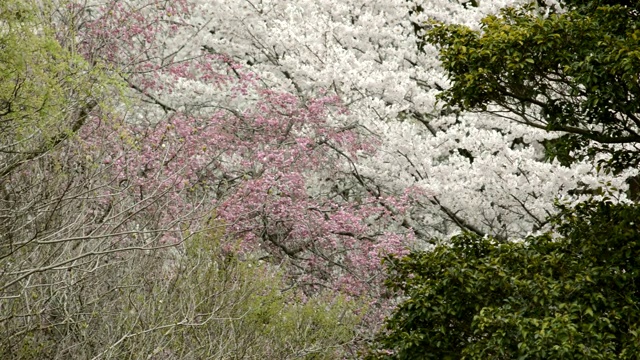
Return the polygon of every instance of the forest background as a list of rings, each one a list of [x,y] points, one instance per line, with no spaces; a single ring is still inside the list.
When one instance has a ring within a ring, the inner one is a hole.
[[[0,194],[0,353],[5,358],[358,358],[370,344],[380,344],[369,356],[423,356],[426,343],[452,356],[485,356],[487,349],[510,349],[504,359],[519,351],[517,338],[508,346],[492,337],[444,332],[448,339],[476,339],[470,347],[449,349],[423,329],[439,329],[426,314],[437,307],[425,303],[417,331],[393,320],[411,301],[410,278],[423,291],[422,279],[446,280],[442,273],[419,276],[411,261],[418,259],[419,268],[454,268],[455,261],[428,258],[467,243],[517,251],[540,238],[580,238],[600,217],[601,203],[632,215],[637,194],[638,66],[637,5],[602,1],[527,4],[519,1],[318,1],[11,0],[0,3]],[[622,249],[638,233],[632,217],[607,210],[603,224],[621,223]],[[636,299],[634,264],[626,261],[617,273],[634,273],[619,286]],[[623,346],[611,341],[598,355],[624,355]],[[537,356],[556,345],[552,340],[531,349]],[[537,262],[542,269],[553,268],[558,261]],[[568,217],[577,208],[586,214],[578,219]],[[393,337],[394,325],[408,336]],[[491,297],[499,303],[510,289]],[[604,240],[592,253],[612,246]],[[582,316],[588,306],[576,300]],[[461,287],[449,287],[454,298]],[[477,285],[472,294],[487,290]],[[522,328],[522,336],[536,331]]]

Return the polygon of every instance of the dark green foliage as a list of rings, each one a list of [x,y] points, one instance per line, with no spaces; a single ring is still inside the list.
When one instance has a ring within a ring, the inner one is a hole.
[[[427,32],[427,41],[440,46],[442,63],[453,85],[440,95],[449,105],[472,111],[499,111],[516,121],[538,128],[576,135],[564,140],[571,150],[585,151],[589,156],[599,152],[611,153],[614,157],[603,167],[615,171],[631,166],[637,166],[640,158],[637,149],[620,149],[619,144],[637,144],[640,140],[640,7],[637,2],[594,1],[569,1],[565,12],[552,12],[545,17],[535,6],[503,9],[499,15],[483,18],[481,31],[475,31],[460,25],[437,26]],[[585,140],[592,140],[599,144],[587,149]]]
[[[391,262],[390,287],[408,297],[388,321],[378,340],[379,347],[369,355],[371,359],[636,359],[640,351],[639,331],[640,310],[640,209],[632,206],[593,201],[581,204],[574,209],[564,208],[554,227],[560,237],[554,239],[549,235],[531,237],[521,243],[500,243],[493,239],[469,234],[459,236],[429,252],[416,252],[402,259],[395,259]]]
[[[570,166],[571,163],[585,159],[585,154],[575,154],[571,152],[578,141],[586,142],[576,135],[565,135],[558,138],[542,141],[545,148],[546,160],[550,161],[557,160],[562,166]]]

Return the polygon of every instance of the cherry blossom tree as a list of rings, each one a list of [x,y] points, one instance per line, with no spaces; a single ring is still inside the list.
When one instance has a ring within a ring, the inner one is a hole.
[[[375,189],[389,195],[404,194],[409,188],[413,202],[403,224],[424,241],[445,237],[463,230],[492,235],[502,239],[512,236],[520,237],[545,227],[556,197],[568,197],[575,201],[586,188],[598,188],[608,182],[623,190],[625,176],[613,177],[597,173],[592,163],[579,161],[566,166],[548,159],[544,143],[558,136],[512,123],[506,123],[499,113],[493,115],[464,113],[438,102],[435,95],[449,87],[448,79],[439,64],[437,49],[424,41],[421,33],[431,21],[465,25],[478,29],[481,17],[508,5],[518,5],[521,1],[343,1],[337,2],[289,1],[234,1],[204,2],[198,6],[215,16],[208,29],[210,33],[204,48],[213,53],[225,53],[257,72],[270,87],[284,88],[304,96],[311,96],[324,89],[340,97],[349,110],[346,123],[357,124],[378,141],[376,156],[362,157],[354,161],[359,173],[344,185],[354,194]]]
[[[443,20],[474,25],[481,16],[509,3],[420,3],[399,1],[395,3],[359,2],[334,4],[272,2],[188,2],[173,3],[115,2],[86,7],[95,13],[86,28],[94,30],[89,41],[80,42],[90,56],[103,58],[122,68],[126,82],[148,106],[136,108],[124,123],[138,126],[128,138],[150,139],[145,154],[139,155],[146,170],[139,172],[140,163],[121,157],[113,161],[119,174],[143,174],[142,179],[158,179],[147,174],[169,165],[164,186],[148,185],[148,189],[182,189],[195,182],[204,201],[215,201],[229,227],[255,249],[257,238],[291,258],[308,249],[322,233],[349,239],[348,244],[333,250],[339,253],[371,236],[312,220],[326,218],[324,205],[347,217],[342,223],[361,224],[360,231],[386,235],[398,244],[397,234],[408,231],[427,241],[465,230],[498,237],[521,236],[544,227],[555,197],[578,193],[579,187],[599,187],[604,181],[624,189],[623,177],[613,178],[596,173],[591,162],[576,162],[568,166],[546,161],[543,144],[551,135],[514,124],[506,125],[498,117],[464,113],[439,105],[434,96],[449,84],[437,61],[436,50],[422,41],[418,25],[429,20]],[[245,134],[255,114],[247,113],[250,107],[268,115],[269,101],[289,112],[281,119],[261,119],[274,133],[264,132],[262,138]],[[344,106],[322,121],[312,120],[314,114],[295,115],[292,109],[297,100],[280,92],[294,92],[307,112],[317,112],[319,104]],[[257,215],[256,205],[289,199],[263,208],[263,214],[283,216],[270,220]],[[229,64],[229,69],[210,69],[212,59]],[[373,222],[381,213],[393,220]],[[328,158],[318,157],[305,149],[315,149]],[[253,72],[247,72],[234,63],[245,63]],[[282,149],[292,141],[299,145],[296,149]],[[164,160],[152,158],[163,148]],[[170,213],[184,214],[183,208],[170,209]],[[206,188],[218,192],[209,200]],[[192,134],[202,134],[217,147]],[[124,175],[117,180],[127,184],[130,176]],[[269,140],[284,132],[286,139]],[[256,87],[265,86],[276,90],[262,91]],[[250,186],[255,186],[259,195],[251,194]],[[228,85],[236,79],[247,84]],[[229,113],[239,121],[228,121]],[[322,205],[306,203],[310,198]],[[184,144],[172,147],[171,140]],[[164,136],[175,132],[173,140]],[[225,123],[222,130],[214,124]]]
[[[388,195],[372,189],[355,197],[344,195],[349,190],[338,187],[341,180],[358,174],[354,162],[361,157],[374,156],[376,149],[371,140],[362,136],[363,131],[358,124],[346,124],[347,113],[340,99],[334,95],[300,98],[281,90],[271,90],[264,87],[261,79],[222,54],[213,55],[199,48],[194,38],[203,32],[202,15],[184,5],[179,19],[175,8],[157,8],[153,12],[144,6],[115,2],[113,6],[123,14],[111,17],[112,7],[102,5],[87,26],[95,32],[89,40],[95,41],[105,29],[129,30],[128,42],[105,41],[103,58],[123,67],[124,79],[146,105],[132,109],[122,120],[106,124],[97,117],[93,126],[87,126],[87,146],[104,149],[103,139],[116,136],[124,141],[114,141],[116,148],[108,150],[102,161],[110,166],[116,180],[145,212],[153,211],[156,221],[165,224],[181,223],[185,213],[214,216],[223,221],[230,235],[242,239],[241,250],[258,254],[273,261],[291,261],[303,284],[313,284],[314,288],[328,286],[358,294],[367,283],[377,282],[376,275],[385,254],[403,252],[412,234],[398,229],[405,211],[408,193]],[[137,200],[165,193],[168,200],[151,205]],[[102,56],[88,40],[84,45],[93,57]],[[174,242],[179,239],[165,234],[162,241]],[[135,226],[151,219],[146,214]],[[142,45],[137,51],[130,48],[137,43]],[[184,45],[183,38],[191,39],[192,43]]]

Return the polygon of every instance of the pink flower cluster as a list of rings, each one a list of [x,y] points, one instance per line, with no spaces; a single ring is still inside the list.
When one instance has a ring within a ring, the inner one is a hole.
[[[88,57],[101,56],[101,61],[112,62],[115,69],[128,69],[126,80],[141,99],[140,105],[119,116],[96,116],[86,125],[81,134],[88,149],[100,149],[101,165],[114,179],[103,196],[131,199],[122,206],[139,223],[152,223],[157,228],[172,226],[179,231],[168,232],[165,241],[175,241],[180,231],[196,231],[202,218],[214,215],[218,223],[224,224],[229,245],[241,240],[240,251],[289,266],[293,280],[310,292],[326,288],[354,295],[379,292],[382,259],[388,254],[404,254],[410,235],[391,231],[406,211],[408,199],[387,197],[363,190],[356,196],[340,196],[334,186],[337,180],[350,176],[350,162],[363,154],[375,156],[375,148],[370,140],[364,138],[357,127],[342,127],[330,124],[329,119],[345,111],[338,98],[328,96],[305,101],[292,94],[263,87],[256,76],[224,56],[207,54],[184,61],[166,63],[166,58],[145,56],[160,46],[157,39],[166,39],[179,21],[173,21],[168,29],[163,23],[168,14],[174,19],[184,16],[188,8],[184,2],[174,2],[174,9],[163,9],[151,0],[147,7],[131,9],[115,1],[99,9],[100,16],[88,23],[84,49]],[[189,89],[178,87],[180,83],[195,84],[211,93],[212,100],[200,106],[176,103]]]

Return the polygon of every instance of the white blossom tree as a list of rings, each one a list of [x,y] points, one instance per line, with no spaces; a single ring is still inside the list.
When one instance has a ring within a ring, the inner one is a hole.
[[[544,227],[547,219],[553,212],[553,200],[559,197],[577,200],[576,194],[583,193],[585,188],[597,188],[608,182],[620,189],[625,189],[624,176],[612,177],[598,173],[591,162],[576,162],[567,167],[546,159],[543,141],[559,136],[504,120],[500,115],[461,113],[437,103],[436,95],[449,84],[438,62],[437,49],[423,41],[421,32],[429,21],[463,24],[477,29],[482,17],[505,6],[522,4],[522,1],[294,1],[238,1],[203,2],[199,6],[213,17],[208,26],[209,36],[203,39],[205,48],[212,53],[225,53],[257,72],[268,86],[289,89],[307,97],[325,91],[339,95],[350,110],[348,116],[340,119],[344,124],[355,125],[374,141],[379,150],[374,157],[362,157],[352,163],[351,176],[328,180],[343,194],[354,196],[362,192],[379,194],[408,195],[412,201],[410,213],[401,224],[426,240],[450,235],[463,230],[505,238],[520,237]]]

